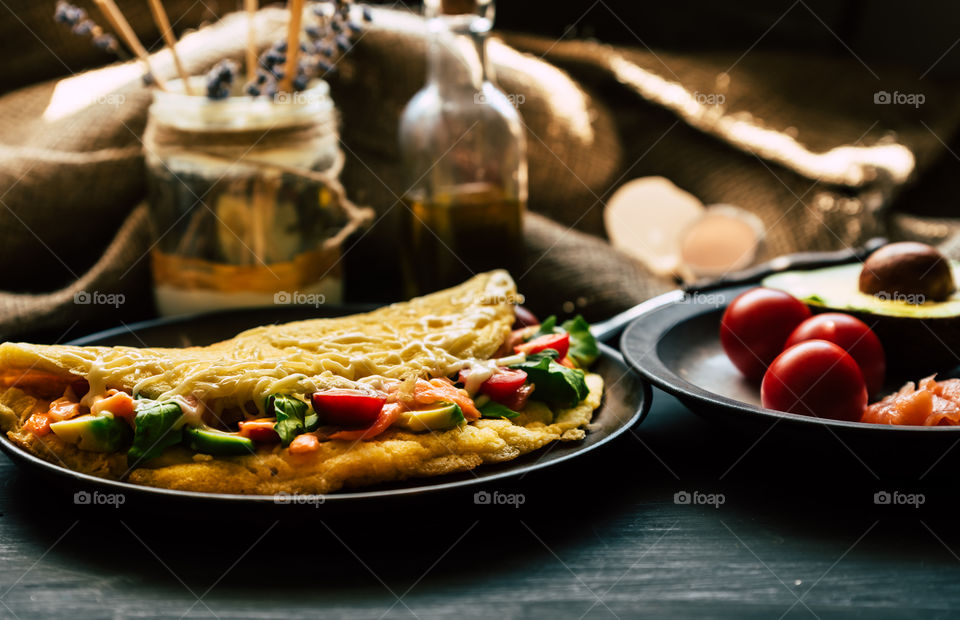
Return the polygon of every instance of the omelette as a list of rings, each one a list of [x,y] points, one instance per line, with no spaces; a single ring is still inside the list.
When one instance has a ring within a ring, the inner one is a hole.
[[[581,317],[559,324],[553,319],[515,329],[516,285],[505,270],[481,274],[456,287],[358,315],[300,321],[254,328],[212,345],[181,348],[151,348],[47,345],[7,342],[0,345],[0,429],[20,448],[65,468],[104,478],[169,489],[231,494],[328,493],[345,488],[466,471],[485,464],[505,462],[558,441],[581,441],[602,397],[603,379],[587,369],[600,352]]]

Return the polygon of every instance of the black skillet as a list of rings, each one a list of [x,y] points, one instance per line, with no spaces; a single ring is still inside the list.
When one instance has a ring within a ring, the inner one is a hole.
[[[4,437],[0,437],[0,448],[15,462],[71,490],[86,489],[104,494],[122,493],[128,498],[211,502],[223,506],[247,504],[291,506],[302,505],[312,501],[327,507],[353,505],[364,501],[417,496],[482,485],[493,481],[516,477],[562,463],[583,455],[609,442],[639,423],[647,413],[651,399],[649,386],[627,367],[618,352],[602,344],[600,357],[591,369],[603,376],[606,385],[603,403],[596,412],[586,438],[576,442],[561,442],[506,463],[479,467],[473,471],[434,478],[415,479],[358,490],[347,490],[314,498],[301,498],[203,493],[160,489],[103,479],[69,470],[27,453]],[[369,310],[371,307],[307,307],[285,306],[278,307],[222,311],[181,317],[150,320],[93,334],[68,343],[79,345],[178,347],[207,344],[228,338],[243,330],[260,325],[312,318],[339,316]]]

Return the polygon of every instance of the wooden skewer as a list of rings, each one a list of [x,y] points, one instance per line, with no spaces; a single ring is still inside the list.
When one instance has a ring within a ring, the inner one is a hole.
[[[289,92],[292,88],[292,84],[298,64],[298,58],[300,49],[300,34],[304,0],[288,0],[288,7],[290,14],[287,37],[287,56],[284,71],[284,76],[278,87],[278,92]]]
[[[257,0],[244,0],[245,7],[248,19],[247,45],[246,56],[246,66],[248,82],[252,82],[256,79],[257,59],[257,52],[256,37],[254,25],[254,21],[258,6]]]
[[[170,50],[177,70],[184,87],[184,91],[188,96],[193,94],[189,84],[189,77],[184,68],[176,48],[176,39],[167,15],[160,0],[149,0],[149,3],[155,24],[161,32],[167,46]]]
[[[153,72],[149,59],[149,55],[137,37],[135,33],[113,0],[94,0],[99,8],[118,34],[143,63],[160,90],[167,90],[166,85],[160,76]]]

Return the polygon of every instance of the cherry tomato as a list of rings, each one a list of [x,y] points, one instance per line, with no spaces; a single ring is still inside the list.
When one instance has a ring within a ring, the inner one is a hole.
[[[527,379],[527,373],[522,370],[516,369],[501,368],[480,386],[480,392],[487,395],[493,400],[500,402],[512,398],[516,393],[519,388],[523,386]]]
[[[280,438],[274,428],[275,421],[271,418],[260,418],[252,420],[244,421],[239,422],[239,434],[256,442],[266,443],[275,442],[279,442]]]
[[[805,304],[784,292],[766,288],[754,288],[743,293],[734,299],[724,312],[721,323],[720,338],[724,350],[733,364],[749,379],[760,380],[769,364],[780,354],[788,337],[797,326],[812,314]]]
[[[535,338],[527,342],[514,347],[514,353],[522,353],[531,354],[540,352],[546,349],[552,349],[557,351],[559,355],[558,359],[564,358],[568,352],[570,343],[568,333],[563,333],[547,334]]]
[[[772,363],[763,378],[761,389],[761,399],[764,407],[792,413],[839,420],[859,421],[867,405],[867,390],[862,374],[855,360],[836,344],[823,340],[807,340],[784,351]]]
[[[869,394],[877,394],[882,387],[885,373],[885,354],[880,340],[867,324],[852,316],[841,313],[822,313],[814,316],[806,320],[795,329],[787,340],[786,348],[807,340],[820,339],[835,343],[852,356],[859,366],[865,380]]]
[[[377,420],[386,401],[386,396],[377,392],[348,389],[331,389],[314,393],[311,398],[314,409],[325,424],[344,426],[369,426]]]

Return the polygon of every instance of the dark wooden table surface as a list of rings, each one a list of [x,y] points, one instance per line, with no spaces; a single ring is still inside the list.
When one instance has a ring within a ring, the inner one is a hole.
[[[825,618],[850,613],[864,618],[957,617],[960,606],[960,536],[955,506],[957,455],[926,451],[860,456],[831,436],[798,439],[789,433],[731,432],[696,417],[671,398],[655,390],[653,411],[638,429],[596,453],[486,491],[523,494],[522,506],[475,505],[473,492],[457,492],[425,500],[368,503],[353,509],[277,505],[254,511],[129,501],[118,508],[74,504],[72,492],[21,471],[4,457],[0,458],[0,613],[10,617],[82,618],[163,617],[279,618],[294,617],[620,617]],[[919,506],[875,504],[875,492],[913,494]],[[909,458],[921,465],[907,474],[899,463]],[[689,493],[690,504],[674,501],[681,493]]]

